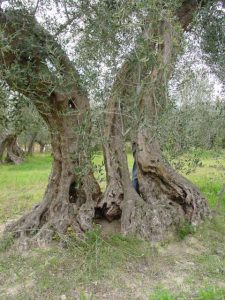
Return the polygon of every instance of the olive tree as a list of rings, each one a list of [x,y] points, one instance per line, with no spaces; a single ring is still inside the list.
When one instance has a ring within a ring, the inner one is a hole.
[[[196,225],[210,214],[207,202],[198,189],[165,162],[154,129],[167,101],[167,85],[176,60],[183,33],[188,28],[199,9],[211,1],[170,1],[166,3],[159,1],[122,2],[104,0],[96,2],[56,1],[59,14],[63,12],[64,23],[57,24],[46,21],[43,26],[35,17],[38,7],[33,7],[30,1],[26,1],[29,5],[16,5],[0,11],[1,52],[0,59],[2,67],[0,77],[13,89],[31,101],[47,125],[50,133],[53,158],[52,170],[43,201],[30,212],[9,226],[6,230],[23,239],[27,237],[48,240],[57,232],[65,234],[71,228],[79,234],[91,228],[96,211],[101,212],[102,216],[111,221],[116,218],[121,219],[121,232],[127,234],[135,234],[153,241],[163,239],[168,231],[179,225],[184,220]],[[103,97],[104,128],[98,131],[103,134],[104,154],[107,177],[107,187],[103,197],[93,174],[91,162],[91,154],[93,137],[90,101],[94,94]],[[126,125],[133,123],[131,136],[136,146],[137,175],[140,188],[139,195],[132,186],[128,168],[125,147],[125,138],[129,130]],[[46,7],[53,5],[54,1],[47,1]],[[104,81],[100,76],[105,71]],[[69,42],[73,40],[75,47]],[[71,33],[68,39],[66,33]],[[131,116],[126,114],[131,111]]]

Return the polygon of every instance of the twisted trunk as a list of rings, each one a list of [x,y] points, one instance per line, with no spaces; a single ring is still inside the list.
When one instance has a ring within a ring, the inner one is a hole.
[[[142,130],[139,131],[137,141],[137,152],[136,157],[138,168],[137,175],[138,173],[139,191],[144,203],[140,204],[140,201],[136,201],[130,204],[128,208],[124,208],[126,219],[131,221],[125,227],[125,231],[131,232],[152,240],[163,240],[168,231],[182,224],[184,220],[193,225],[199,225],[206,217],[210,216],[210,212],[206,198],[203,196],[195,186],[180,174],[175,171],[163,158],[158,141],[153,138],[148,131]]]
[[[166,85],[176,58],[174,46],[174,31],[173,24],[165,17],[165,21],[159,22],[159,28],[154,28],[154,32],[145,31],[143,35],[145,39],[150,35],[156,35],[156,41],[160,35],[163,41],[159,44],[154,43],[150,45],[151,51],[156,51],[157,61],[150,71],[144,64],[140,63],[131,65],[129,71],[125,72],[124,78],[119,77],[118,82],[125,86],[124,81],[130,81],[129,88],[134,87],[133,92],[138,82],[142,81],[139,86],[137,95],[139,112],[139,120],[141,120],[138,127],[133,130],[137,133],[135,140],[137,146],[136,157],[138,178],[140,195],[136,193],[127,179],[127,175],[121,176],[120,166],[126,161],[125,157],[121,155],[121,147],[120,152],[116,151],[117,145],[113,132],[113,128],[116,128],[117,134],[123,130],[121,121],[117,118],[118,110],[114,109],[111,118],[112,122],[108,126],[108,141],[105,152],[106,169],[109,174],[109,179],[104,201],[107,205],[108,211],[113,210],[115,205],[120,206],[121,214],[121,229],[124,234],[131,233],[155,241],[164,239],[168,231],[172,230],[185,220],[192,224],[197,225],[210,215],[209,207],[206,200],[194,186],[181,175],[176,172],[163,158],[159,145],[152,128],[156,126],[158,116],[165,105],[166,99]],[[198,6],[197,1],[183,1],[183,3],[176,13],[181,25],[186,30]],[[124,92],[120,96],[120,102],[125,101]],[[113,172],[110,171],[110,167],[114,163]],[[126,65],[122,70],[129,69]],[[112,107],[114,99],[111,97]],[[139,69],[141,74],[136,74]],[[117,194],[112,194],[115,189]],[[124,143],[120,138],[120,144]],[[129,94],[129,90],[125,93]]]
[[[32,101],[47,124],[50,133],[53,158],[52,170],[44,196],[43,201],[32,210],[17,221],[7,226],[5,233],[11,232],[16,237],[23,241],[30,237],[35,241],[50,241],[55,233],[65,234],[69,228],[74,230],[78,234],[91,228],[95,212],[95,206],[101,195],[100,188],[93,175],[90,156],[87,150],[90,146],[90,107],[86,92],[81,87],[79,83],[79,75],[65,53],[60,46],[48,32],[38,24],[34,17],[27,12],[17,10],[6,13],[0,12],[0,24],[5,37],[10,46],[2,51],[0,56],[3,72],[3,79],[12,87]],[[57,76],[48,68],[47,59],[56,65]],[[13,73],[16,63],[17,74]],[[30,38],[33,43],[26,43]],[[21,73],[24,77],[20,77]]]
[[[102,199],[98,205],[102,210],[103,215],[110,221],[117,218],[121,218],[121,208],[122,200],[124,199],[126,190],[132,188],[130,182],[130,178],[127,161],[127,157],[124,140],[123,133],[123,122],[121,109],[119,99],[115,93],[109,101],[106,108],[105,128],[105,136],[103,150],[104,148],[104,159],[107,177],[107,185],[106,190]]]
[[[139,99],[139,109],[141,122],[137,131],[137,136],[135,141],[137,145],[136,159],[137,163],[137,174],[140,194],[144,202],[140,206],[140,201],[136,201],[124,208],[126,219],[130,221],[125,225],[125,230],[155,240],[160,240],[164,238],[166,233],[171,227],[178,226],[184,220],[194,225],[200,224],[210,213],[207,201],[201,194],[196,187],[192,185],[189,181],[179,174],[164,160],[155,134],[152,128],[157,127],[157,116],[161,113],[166,102],[166,88],[176,57],[176,52],[174,42],[175,39],[174,34],[173,24],[165,17],[158,30],[163,42],[158,46],[157,55],[157,63],[152,69],[149,76],[145,77],[145,84]],[[177,14],[181,25],[185,29],[190,21],[193,14],[197,7],[196,4],[184,1]],[[143,127],[143,123],[148,125]]]
[[[139,235],[150,240],[162,240],[169,229],[179,223],[181,219],[185,218],[190,222],[197,224],[209,213],[206,201],[194,187],[163,161],[157,141],[153,138],[153,132],[140,125],[136,130],[138,133],[136,139],[137,146],[138,178],[140,186],[140,196],[135,192],[130,181],[124,144],[122,115],[120,103],[124,98],[124,88],[112,96],[108,105],[109,114],[106,121],[107,127],[106,132],[105,159],[107,172],[108,184],[103,200],[100,200],[100,189],[93,176],[88,153],[84,150],[90,146],[86,143],[90,136],[89,103],[86,94],[79,85],[79,76],[63,51],[50,35],[29,15],[14,11],[8,18],[0,11],[0,22],[2,29],[11,47],[6,47],[1,53],[0,59],[3,67],[3,74],[8,84],[31,99],[46,122],[50,131],[53,156],[53,165],[43,202],[26,215],[16,222],[7,227],[6,231],[13,232],[14,236],[25,238],[33,236],[37,240],[50,240],[55,232],[65,234],[69,228],[73,228],[77,233],[87,230],[91,227],[96,208],[100,209],[109,221],[121,216],[121,232]],[[165,68],[172,63],[171,59],[173,52],[170,25],[167,31],[168,22],[160,22],[155,34],[162,34],[162,44],[156,43],[150,46],[158,51],[159,65],[146,72],[150,75],[140,94],[139,101],[140,118],[144,122],[150,121],[152,126],[155,121],[155,116],[159,111],[160,96],[156,93],[161,86],[166,87],[169,72],[165,72]],[[177,15],[182,19],[181,25],[185,28],[196,9],[196,1],[184,1]],[[56,60],[55,69],[59,68],[58,76],[53,76],[46,63],[47,58],[52,64]],[[135,79],[136,65],[132,69],[132,76],[125,71],[124,75]],[[30,50],[26,41],[29,36],[33,42]],[[22,74],[26,78],[20,78],[18,74],[14,73],[22,69]],[[121,81],[119,77],[115,85],[117,91]],[[85,128],[85,135],[81,134],[81,128]],[[63,78],[63,83],[58,83],[58,78]],[[12,77],[7,71],[11,68]],[[17,33],[17,27],[22,29]]]
[[[81,112],[74,113],[71,117],[64,116],[60,113],[62,106],[57,109],[53,109],[52,113],[44,117],[51,131],[51,141],[53,157],[53,161],[52,170],[49,179],[48,185],[46,189],[43,201],[30,212],[17,221],[7,227],[5,231],[13,233],[15,237],[19,237],[24,240],[27,237],[34,237],[35,241],[50,241],[55,233],[65,234],[69,228],[74,230],[78,234],[83,232],[91,228],[95,212],[95,206],[101,194],[99,187],[95,180],[91,170],[86,164],[88,163],[82,154],[79,150],[81,141],[79,137],[74,134],[74,126],[78,126],[79,121],[85,116]],[[85,166],[87,171],[83,174],[76,173],[76,170],[80,169]],[[43,115],[43,109],[39,112]]]

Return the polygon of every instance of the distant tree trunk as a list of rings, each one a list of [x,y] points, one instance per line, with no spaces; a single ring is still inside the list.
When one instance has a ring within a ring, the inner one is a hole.
[[[40,147],[40,153],[43,153],[44,152],[45,144],[41,143],[39,143]]]
[[[90,229],[95,215],[95,206],[101,195],[100,188],[93,175],[91,163],[88,152],[90,140],[90,107],[86,92],[79,86],[79,76],[73,65],[59,45],[50,34],[43,29],[29,13],[22,11],[11,11],[9,16],[0,11],[0,23],[5,39],[9,38],[10,46],[7,51],[1,53],[0,58],[3,70],[11,70],[12,74],[15,62],[17,69],[28,77],[22,79],[18,76],[9,76],[4,78],[10,86],[22,93],[33,102],[40,114],[46,122],[50,131],[53,160],[52,170],[43,200],[40,204],[17,221],[7,226],[5,233],[11,232],[14,236],[23,240],[27,238],[37,241],[50,241],[55,233],[66,234],[68,229],[73,229],[78,234]],[[64,81],[61,85],[57,84],[57,78],[53,77],[45,63],[47,59],[51,59],[54,54],[53,61],[57,59],[56,68],[60,65],[59,72]],[[30,38],[34,42],[29,49],[27,42]],[[30,82],[28,87],[24,88],[25,82]],[[32,61],[32,67],[30,70],[30,61]],[[18,31],[18,27],[24,29]]]
[[[17,136],[12,134],[2,134],[0,138],[0,159],[2,162],[4,151],[6,154],[5,162],[8,163],[12,163],[19,164],[23,162],[23,156],[24,154],[22,150],[18,145],[17,142]]]
[[[37,133],[36,133],[32,134],[32,135],[29,142],[28,146],[27,155],[32,155],[34,150],[34,146],[35,140],[37,136]]]
[[[7,139],[5,134],[1,134],[0,137],[0,160],[2,163],[4,153],[7,145]]]

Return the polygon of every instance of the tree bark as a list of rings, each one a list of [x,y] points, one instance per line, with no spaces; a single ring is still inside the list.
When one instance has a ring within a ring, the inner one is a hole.
[[[123,212],[125,216],[125,232],[131,232],[152,240],[160,240],[164,239],[168,231],[172,228],[179,226],[184,220],[193,225],[199,225],[206,217],[210,216],[210,212],[207,201],[195,186],[180,174],[175,171],[163,158],[158,141],[153,138],[155,137],[150,137],[149,131],[143,130],[139,130],[137,142],[138,148],[136,158],[138,165],[138,178],[140,194],[144,202],[140,206],[140,201],[136,201],[125,206]],[[128,224],[126,220],[131,220]]]
[[[114,219],[120,218],[122,210],[121,204],[125,196],[125,190],[130,189],[134,191],[131,185],[124,139],[123,121],[122,110],[120,100],[125,86],[121,85],[121,82],[125,83],[125,79],[127,71],[125,65],[124,67],[118,76],[113,88],[112,96],[107,103],[105,111],[105,126],[103,150],[107,179],[107,186],[103,197],[97,206],[102,209],[102,213],[108,221],[112,221]]]
[[[65,234],[70,227],[78,234],[90,229],[95,213],[95,206],[101,195],[100,188],[93,175],[92,168],[88,151],[90,140],[90,111],[89,101],[85,91],[81,87],[79,83],[79,75],[63,50],[50,34],[37,23],[34,17],[23,11],[11,11],[7,14],[0,11],[0,24],[8,43],[10,47],[1,52],[0,60],[2,64],[3,72],[7,70],[3,77],[10,86],[31,100],[47,124],[51,135],[51,142],[53,158],[52,170],[45,193],[43,201],[32,210],[17,221],[9,225],[5,231],[7,235],[10,231],[16,237],[23,241],[27,238],[37,241],[50,241],[55,233]],[[58,77],[49,69],[46,60],[50,60],[58,69]],[[15,64],[19,74],[13,74]],[[20,79],[19,73],[25,76]],[[31,39],[32,43],[26,42]],[[59,76],[62,82],[58,80]]]

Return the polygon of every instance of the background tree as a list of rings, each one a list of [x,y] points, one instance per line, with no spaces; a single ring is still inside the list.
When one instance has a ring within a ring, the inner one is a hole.
[[[7,163],[11,163],[20,164],[23,160],[24,154],[22,150],[19,146],[17,142],[18,135],[21,133],[23,125],[21,120],[22,118],[22,111],[20,98],[18,95],[14,94],[6,87],[1,82],[0,103],[0,160]]]
[[[44,150],[45,146],[50,145],[50,137],[48,129],[46,124],[37,112],[35,108],[31,105],[23,107],[23,119],[24,129],[22,133],[21,133],[19,137],[19,141],[23,146],[24,144],[24,149],[30,156],[33,152],[35,144],[39,144],[41,154]]]
[[[225,28],[224,19],[225,15],[224,6],[224,1],[217,1],[211,6],[209,10],[203,10],[201,16],[199,20],[200,26],[196,26],[196,33],[200,38],[201,46],[205,53],[204,58],[207,63],[211,68],[212,70],[222,82],[224,87],[225,79],[224,71],[225,63],[225,53],[224,49],[225,41]],[[199,28],[203,29],[200,32]]]

